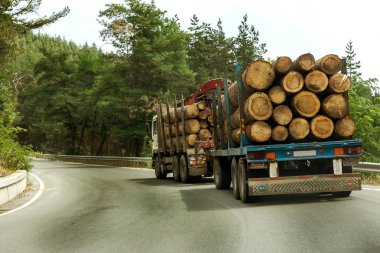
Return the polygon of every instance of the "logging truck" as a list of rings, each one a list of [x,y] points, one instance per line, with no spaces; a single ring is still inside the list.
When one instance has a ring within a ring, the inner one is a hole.
[[[165,141],[161,141],[162,148],[154,152],[153,157],[157,178],[162,178],[165,173],[172,171],[176,182],[185,173],[184,179],[188,180],[188,176],[213,175],[216,189],[230,189],[232,183],[233,196],[245,203],[255,199],[259,196],[269,195],[303,193],[331,193],[337,197],[348,197],[352,190],[361,190],[361,175],[352,172],[352,166],[357,162],[362,149],[362,140],[351,139],[356,127],[349,116],[348,105],[348,91],[351,82],[345,73],[345,62],[335,55],[327,55],[316,61],[312,54],[303,54],[293,62],[289,57],[279,57],[273,64],[262,60],[252,61],[243,72],[239,64],[236,69],[237,81],[232,84],[226,79],[218,79],[217,84],[200,95],[211,112],[210,132],[212,136],[205,141],[195,137],[192,149],[185,139],[189,131],[178,131],[178,118],[171,123],[170,118],[180,117],[183,124],[188,117],[184,113],[185,104],[183,99],[173,108],[165,107],[167,117],[159,110],[155,121],[161,128],[162,136],[173,136],[172,132],[165,134],[165,123],[175,125],[178,135],[165,145]],[[200,93],[194,96],[188,104],[195,104]],[[182,150],[177,149],[180,135],[182,138]]]

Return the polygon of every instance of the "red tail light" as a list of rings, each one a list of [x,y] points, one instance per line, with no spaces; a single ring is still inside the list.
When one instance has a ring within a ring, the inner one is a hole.
[[[261,160],[265,159],[265,153],[263,152],[249,152],[248,154],[248,158],[251,160]]]
[[[345,148],[344,151],[345,154],[361,154],[362,152],[362,148],[360,147],[348,147],[350,148]]]

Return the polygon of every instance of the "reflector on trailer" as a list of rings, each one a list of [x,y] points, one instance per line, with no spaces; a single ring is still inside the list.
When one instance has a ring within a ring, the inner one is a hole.
[[[344,149],[342,148],[334,148],[334,155],[344,155]]]

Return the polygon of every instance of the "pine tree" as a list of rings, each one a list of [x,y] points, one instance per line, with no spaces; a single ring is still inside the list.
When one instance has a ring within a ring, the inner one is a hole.
[[[347,43],[346,47],[346,51],[345,49],[346,55],[345,57],[346,61],[347,73],[350,78],[354,78],[359,77],[361,76],[361,72],[360,74],[359,70],[361,66],[360,61],[355,61],[356,54],[354,50],[353,49],[353,43],[351,40]]]

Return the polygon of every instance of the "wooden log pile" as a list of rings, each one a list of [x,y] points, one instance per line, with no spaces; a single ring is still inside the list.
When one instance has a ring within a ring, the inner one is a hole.
[[[350,87],[350,78],[345,74],[340,72],[342,67],[342,61],[337,55],[329,54],[316,61],[312,54],[308,53],[300,56],[293,61],[288,56],[281,56],[272,64],[266,61],[260,60],[249,63],[242,75],[242,81],[244,86],[242,90],[244,127],[247,139],[253,143],[282,143],[298,141],[327,140],[337,140],[351,137],[355,131],[355,124],[349,117],[348,108],[348,99],[346,93]],[[243,122],[240,116],[238,93],[238,85],[236,81],[228,89],[229,95],[231,122],[231,138],[236,144],[240,143],[241,133],[240,126]],[[224,135],[227,135],[225,106],[223,104],[224,130]],[[223,96],[221,104],[225,102]]]
[[[183,151],[183,140],[185,140],[186,147],[194,147],[197,141],[202,140],[208,140],[212,138],[212,122],[213,122],[211,110],[207,105],[205,101],[201,101],[196,103],[183,106],[183,113],[181,106],[178,106],[176,111],[172,106],[168,109],[164,108],[162,114],[164,122],[165,145],[166,149],[175,151],[178,147],[179,151]],[[184,118],[184,125],[182,121],[182,114]],[[177,144],[177,134],[178,136],[178,145]]]

